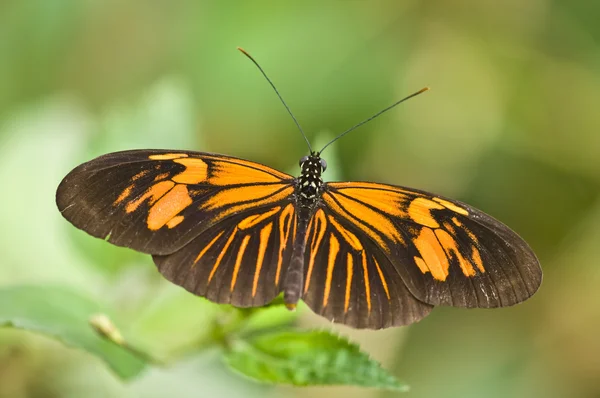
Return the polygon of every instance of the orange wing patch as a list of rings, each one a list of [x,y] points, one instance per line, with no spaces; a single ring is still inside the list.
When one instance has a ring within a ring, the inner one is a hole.
[[[223,235],[224,231],[222,231],[214,238],[203,248],[194,261],[192,267],[195,267],[198,262],[204,255],[215,243],[219,238]]]
[[[285,247],[287,241],[288,241],[292,223],[294,212],[294,207],[290,202],[282,212],[280,215],[279,229],[280,239],[280,243],[278,257],[278,261],[276,271],[276,277],[275,282],[278,286],[280,274],[283,261],[283,254]],[[296,224],[294,221],[294,231],[293,233],[295,237],[295,230]]]
[[[449,259],[454,257],[465,277],[472,277],[476,275],[475,266],[481,272],[485,272],[478,249],[474,244],[472,248],[473,252],[472,258],[473,262],[469,261],[459,250],[459,245],[455,237],[457,232],[455,226],[467,233],[473,244],[477,243],[477,239],[474,234],[465,227],[455,215],[451,220],[454,225],[446,221],[442,221],[443,229],[431,210],[439,210],[450,211],[465,216],[469,215],[468,211],[449,201],[436,197],[429,199],[422,197],[417,197],[411,201],[408,207],[408,215],[413,222],[422,225],[417,236],[412,241],[422,257],[415,256],[414,261],[422,273],[430,272],[433,278],[439,281],[445,281],[449,272]]]
[[[257,260],[255,268],[255,272],[253,282],[252,293],[252,297],[255,297],[256,295],[260,273],[264,260],[265,254],[268,244],[268,240],[271,234],[273,224],[269,223],[261,230],[260,235],[260,239]]]
[[[277,202],[286,198],[293,194],[294,188],[286,184],[270,184],[268,185],[243,186],[225,189],[217,193],[204,203],[201,208],[204,210],[211,210],[224,209],[215,217],[215,222],[229,215],[255,207]]]
[[[121,203],[130,196],[131,193],[133,188],[134,188],[134,185],[130,185],[125,189],[115,201],[113,204],[113,206],[115,206]]]
[[[367,259],[365,251],[363,249],[362,254],[362,264],[364,277],[365,289],[365,293],[367,302],[368,310],[369,314],[371,311],[371,302],[370,283],[367,264]],[[385,282],[383,278],[382,281],[385,287]],[[386,291],[387,293],[387,288]]]
[[[169,178],[170,174],[170,173],[166,172],[168,173],[163,173],[158,175],[154,178],[154,182],[157,182]]]
[[[327,272],[325,284],[325,290],[323,298],[323,307],[327,307],[330,292],[331,288],[333,272],[335,266],[337,255],[339,251],[340,247],[338,241],[332,233],[330,236],[330,245],[327,268]]]
[[[164,181],[153,185],[142,195],[137,199],[128,203],[125,209],[127,213],[131,213],[138,209],[141,204],[149,198],[149,204],[151,205],[173,188],[175,185],[175,183],[171,181]]]
[[[282,179],[264,171],[244,166],[239,164],[222,161],[213,161],[211,169],[211,176],[209,182],[214,185],[220,186],[242,184],[265,183],[280,183]]]
[[[439,203],[448,209],[465,216],[468,216],[468,211],[464,209],[449,201],[440,198],[434,197],[433,200]]]
[[[188,156],[188,155],[184,153],[169,153],[165,154],[161,154],[151,155],[148,158],[151,160],[170,160],[189,157]]]
[[[189,184],[199,184],[207,179],[208,171],[208,167],[206,163],[201,159],[195,158],[184,158],[180,159],[175,159],[174,162],[182,165],[187,168],[182,172],[173,177],[172,176],[172,180],[178,183]]]
[[[430,272],[433,278],[439,281],[445,281],[449,272],[449,258],[454,257],[458,262],[458,264],[464,276],[468,277],[472,277],[476,275],[475,266],[482,274],[485,270],[479,251],[474,242],[472,242],[471,251],[472,262],[460,251],[458,242],[454,236],[455,232],[452,227],[451,233],[441,228],[433,229],[424,226],[417,237],[413,239],[413,243],[421,255],[421,257],[414,256],[414,261],[422,273]]]
[[[247,217],[238,224],[238,226],[241,230],[245,230],[253,227],[263,221],[267,219],[276,213],[280,211],[281,207],[278,206],[261,214],[257,214],[253,215]]]
[[[192,203],[192,199],[185,184],[176,184],[172,181],[161,181],[153,185],[143,194],[136,199],[129,202],[125,207],[125,212],[129,214],[137,210],[141,204],[147,200],[150,207],[147,218],[147,226],[151,231],[156,231],[166,225],[171,229],[180,224],[184,220],[184,216],[177,215]],[[130,185],[120,195],[114,203],[115,206],[126,200],[130,195],[134,185]]]
[[[328,185],[340,190],[344,189],[364,188],[370,190],[376,190],[378,193],[384,191],[405,194],[412,196],[416,194],[415,192],[395,186],[381,184],[377,183],[367,182],[335,182]]]
[[[372,258],[377,270],[385,292],[388,299],[389,301],[391,298],[388,286],[385,278],[381,269],[381,268],[375,258]]]
[[[312,219],[307,232],[307,238],[312,230],[311,246],[310,249],[310,257],[307,271],[307,275],[304,288],[304,294],[308,291],[310,284],[312,274],[316,256],[319,249],[327,227],[327,219],[322,209],[318,209]]]
[[[142,170],[142,171],[134,175],[131,179],[133,181],[135,181],[149,174],[150,172],[150,170],[146,169],[147,170]]]
[[[237,226],[231,233],[229,238],[225,244],[215,263],[212,268],[208,278],[208,282],[209,284],[220,265],[221,262],[227,251],[229,247],[233,241],[238,230]]]
[[[347,272],[346,285],[345,296],[344,309],[344,313],[347,313],[349,308],[350,299],[353,274],[353,258],[351,254],[352,253],[347,253]]]
[[[448,256],[454,255],[458,259],[459,265],[464,275],[468,277],[475,275],[475,271],[472,264],[463,257],[458,248],[457,242],[454,239],[449,233],[441,229],[435,229],[435,234]]]
[[[183,210],[189,206],[192,202],[192,198],[190,196],[186,185],[178,184],[156,202],[150,209],[148,214],[147,223],[149,229],[155,231],[159,229],[169,222]],[[184,220],[181,218],[177,224]]]
[[[432,215],[431,212],[432,209],[444,209],[444,206],[433,201],[425,198],[420,197],[411,201],[410,205],[408,207],[408,214],[413,221],[421,225],[433,228],[439,228],[439,224]]]
[[[421,257],[415,256],[414,255],[414,260],[421,272],[424,274],[427,272],[429,272],[429,267],[428,269],[427,265]]]
[[[439,281],[445,281],[448,275],[449,262],[444,250],[438,241],[432,229],[424,227],[417,238],[413,241],[423,260],[427,268],[426,272],[430,272],[433,278]]]
[[[479,270],[481,272],[485,272],[485,269],[482,262],[479,251],[476,246],[473,246],[472,249],[472,258],[476,266]]]
[[[406,213],[403,204],[407,199],[407,195],[403,193],[386,190],[378,190],[358,188],[353,185],[353,187],[343,188],[339,189],[339,191],[352,198],[358,200],[393,216],[402,218],[406,217]]]
[[[453,223],[458,227],[467,233],[469,237],[473,242],[478,243],[478,239],[476,235],[474,234],[460,222],[457,218],[458,217],[453,217],[452,220]]]
[[[346,241],[354,250],[359,251],[363,250],[363,247],[358,238],[351,232],[347,229],[342,226],[336,221],[334,217],[330,216],[328,218],[330,223],[335,227],[340,234]]]
[[[243,239],[241,245],[241,246],[238,251],[232,277],[230,288],[230,292],[234,290],[238,275],[242,260],[249,241],[250,239],[250,235],[246,235]]]
[[[184,217],[180,215],[181,216],[176,216],[167,222],[167,226],[169,229],[173,229],[174,228],[181,223],[184,219]]]

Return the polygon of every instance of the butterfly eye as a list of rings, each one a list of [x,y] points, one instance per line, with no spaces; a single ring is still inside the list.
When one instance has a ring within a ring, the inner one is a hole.
[[[299,161],[299,166],[301,167],[303,163],[306,163],[304,162],[308,161],[309,157],[307,156],[302,157]]]
[[[323,173],[326,170],[327,166],[327,164],[325,160],[324,159],[320,159],[320,163]]]

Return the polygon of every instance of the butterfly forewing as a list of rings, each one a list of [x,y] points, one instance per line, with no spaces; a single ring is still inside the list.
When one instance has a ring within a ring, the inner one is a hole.
[[[61,182],[57,192],[57,204],[64,217],[76,226],[97,237],[107,238],[109,242],[151,254],[164,255],[172,253],[185,246],[204,231],[235,214],[250,213],[257,207],[273,206],[289,199],[294,191],[291,176],[259,164],[225,156],[185,151],[138,150],[113,153],[99,157],[76,168]]]
[[[542,276],[538,261],[529,247],[517,234],[495,219],[465,204],[427,193],[406,188],[372,183],[328,183],[323,194],[323,202],[336,218],[345,220],[350,226],[349,230],[374,244],[372,251],[388,260],[381,264],[392,278],[398,278],[397,283],[403,283],[416,299],[432,305],[449,305],[463,307],[496,307],[512,305],[531,297],[540,285]]]

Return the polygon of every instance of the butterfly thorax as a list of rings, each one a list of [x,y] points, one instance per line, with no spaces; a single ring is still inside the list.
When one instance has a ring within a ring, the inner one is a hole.
[[[322,172],[326,170],[326,162],[320,157],[318,153],[312,153],[311,155],[301,158],[299,162],[301,169],[301,175],[297,178],[296,192],[296,196],[298,200],[298,204],[302,207],[313,207],[317,200],[320,196],[323,183],[321,176]]]

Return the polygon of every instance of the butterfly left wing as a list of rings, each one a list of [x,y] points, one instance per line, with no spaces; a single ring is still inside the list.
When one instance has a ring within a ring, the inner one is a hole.
[[[108,154],[81,165],[69,173],[61,183],[57,191],[57,204],[64,217],[80,229],[114,244],[131,248],[152,255],[159,270],[166,278],[195,294],[206,297],[218,303],[229,303],[239,306],[259,306],[270,302],[279,292],[291,254],[291,242],[294,238],[296,217],[293,201],[293,177],[260,164],[222,155],[185,151],[136,150]]]
[[[534,294],[541,283],[542,273],[538,260],[529,246],[516,233],[494,218],[468,205],[424,192],[401,187],[372,183],[335,182],[326,184],[322,198],[322,206],[336,219],[346,223],[349,230],[361,240],[373,245],[377,254],[387,259],[385,271],[393,283],[402,283],[415,298],[430,305],[448,305],[460,307],[480,307],[485,308],[509,306],[525,300]]]

